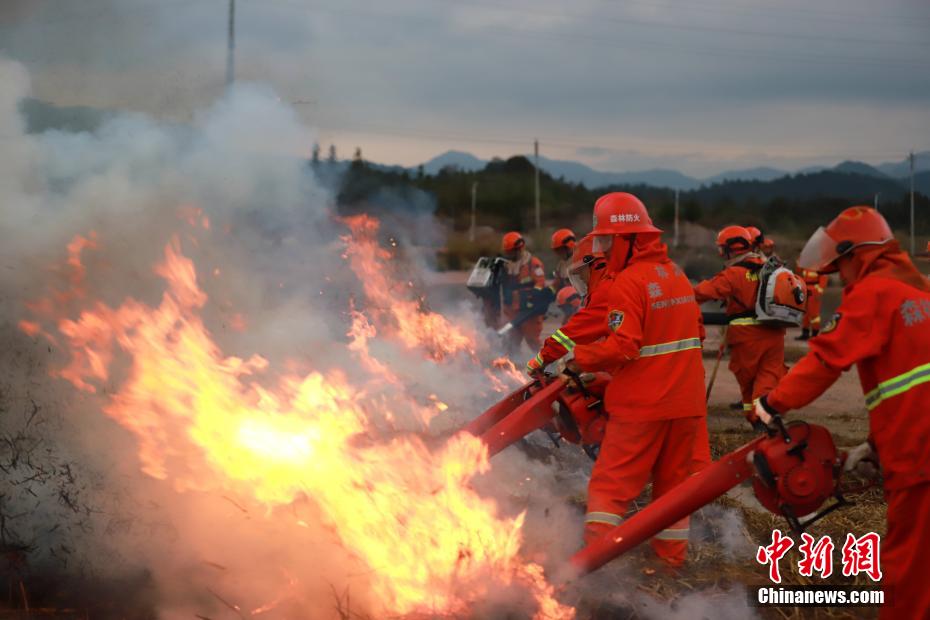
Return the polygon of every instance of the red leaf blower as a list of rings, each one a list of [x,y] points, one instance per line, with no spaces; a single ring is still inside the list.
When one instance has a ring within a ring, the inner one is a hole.
[[[494,455],[536,430],[545,430],[558,447],[560,439],[580,445],[592,459],[596,458],[597,449],[601,442],[606,425],[606,417],[602,405],[603,394],[610,379],[610,375],[603,373],[553,377],[546,375],[519,388],[469,423],[464,429],[483,440],[488,445],[489,457]]]

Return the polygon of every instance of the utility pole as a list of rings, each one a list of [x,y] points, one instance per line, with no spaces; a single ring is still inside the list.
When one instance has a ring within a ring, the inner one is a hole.
[[[471,188],[471,210],[469,234],[469,241],[473,242],[475,241],[476,227],[476,207],[477,195],[478,181],[474,181]]]
[[[674,228],[673,247],[677,248],[679,244],[679,191],[677,188],[675,191],[674,212]]]
[[[540,199],[539,163],[539,145],[538,140],[534,140],[535,172],[535,228],[538,230],[541,226]]]
[[[227,52],[226,75],[226,84],[227,88],[231,87],[234,81],[235,75],[234,61],[235,43],[235,0],[229,0],[228,19],[228,41]]]
[[[916,248],[915,241],[915,199],[914,186],[915,158],[912,150],[909,157],[910,161],[910,251],[912,256],[915,255]]]
[[[874,209],[879,212],[879,193],[874,194]]]

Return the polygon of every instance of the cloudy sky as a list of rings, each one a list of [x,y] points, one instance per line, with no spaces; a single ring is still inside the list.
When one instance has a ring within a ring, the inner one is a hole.
[[[237,0],[237,79],[270,83],[318,131],[324,147],[333,141],[343,156],[359,145],[369,160],[413,165],[451,148],[486,157],[530,151],[535,137],[549,157],[579,160],[606,171],[672,167],[694,175],[709,175],[728,168],[768,165],[791,168],[856,159],[874,163],[902,160],[910,149],[930,150],[930,2],[924,0],[393,0]],[[0,54],[23,63],[30,71],[35,96],[56,104],[134,110],[183,121],[223,93],[228,0],[0,0]]]

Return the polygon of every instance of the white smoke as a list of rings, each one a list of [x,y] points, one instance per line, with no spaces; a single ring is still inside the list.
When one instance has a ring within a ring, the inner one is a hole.
[[[255,607],[283,600],[275,613],[314,611],[316,618],[366,612],[366,569],[342,549],[336,536],[318,523],[312,498],[293,505],[295,517],[283,532],[280,520],[267,520],[263,505],[199,492],[177,493],[170,484],[141,475],[134,436],[100,412],[105,396],[82,394],[47,373],[65,362],[60,351],[16,328],[27,303],[67,276],[48,267],[62,261],[66,244],[76,235],[95,233],[98,248],[85,253],[88,297],[115,306],[130,296],[155,305],[164,287],[151,271],[174,234],[198,267],[198,282],[210,299],[204,318],[224,353],[245,357],[259,352],[274,368],[341,369],[360,376],[366,373],[346,346],[351,301],[364,305],[364,291],[342,257],[344,227],[334,219],[335,201],[299,154],[308,151],[315,137],[270,89],[240,84],[186,125],[160,123],[142,115],[116,114],[91,133],[46,132],[28,135],[17,106],[29,93],[29,75],[19,64],[0,60],[0,292],[0,345],[6,353],[0,363],[5,378],[0,386],[0,430],[11,439],[0,451],[0,464],[7,467],[0,513],[6,520],[0,541],[9,548],[23,548],[30,584],[44,578],[72,585],[73,593],[120,592],[117,599],[171,617],[230,612],[229,606]],[[577,448],[569,446],[540,462],[511,449],[494,458],[492,471],[474,481],[481,493],[496,498],[504,516],[525,512],[525,554],[557,575],[565,558],[580,546],[581,514],[590,462]],[[402,381],[404,396],[427,404],[432,397],[451,407],[432,424],[433,433],[447,433],[494,401],[482,365],[464,354],[440,364],[377,335],[368,350]],[[436,246],[442,242],[427,196],[384,192],[375,199],[389,214],[386,234],[409,248],[411,240]],[[429,299],[432,309],[473,330],[488,354],[495,348],[472,308],[460,301]],[[422,282],[430,260],[414,252],[407,255],[411,282]],[[572,596],[590,596],[600,582],[595,576],[577,584]],[[399,388],[384,384],[369,395],[390,400]],[[418,427],[402,410],[392,426],[401,430]],[[704,600],[698,597],[681,602],[681,609],[703,610]],[[118,371],[104,388],[112,393],[120,387]],[[647,615],[662,605],[638,601]],[[474,613],[487,617],[498,600]]]
[[[198,283],[209,296],[204,319],[224,353],[245,358],[259,352],[274,368],[339,369],[362,377],[367,374],[346,346],[352,299],[365,312],[365,293],[342,257],[345,227],[336,220],[333,196],[319,185],[301,153],[309,150],[315,138],[273,92],[259,85],[240,85],[185,125],[159,123],[142,115],[116,114],[92,132],[27,134],[17,106],[30,92],[27,72],[17,63],[0,60],[0,235],[3,239],[0,281],[0,341],[4,345],[1,431],[20,442],[0,454],[0,465],[15,464],[5,482],[0,514],[7,517],[4,542],[23,546],[30,585],[45,579],[64,584],[92,599],[109,588],[121,591],[118,604],[143,606],[165,617],[220,613],[237,604],[245,611],[283,599],[275,613],[313,609],[317,618],[366,611],[366,570],[317,519],[312,498],[296,503],[284,532],[281,520],[265,520],[267,509],[257,503],[192,491],[177,493],[170,483],[142,476],[134,436],[100,412],[108,394],[120,389],[119,360],[101,395],[83,394],[47,373],[66,362],[60,350],[16,327],[27,315],[26,304],[47,295],[49,285],[66,288],[67,273],[48,269],[66,258],[65,247],[75,235],[93,236],[97,248],[84,252],[86,300],[63,299],[59,314],[72,317],[89,298],[117,307],[129,296],[156,306],[165,285],[151,273],[173,235],[198,268]],[[389,402],[398,390],[425,404],[437,399],[451,408],[434,423],[434,431],[449,431],[494,401],[481,361],[463,354],[439,364],[378,335],[369,344],[370,354],[386,364],[404,386],[382,385],[369,391],[374,403]],[[565,496],[535,496],[528,515],[527,546],[534,558],[552,564],[577,546],[577,536],[566,536],[553,552],[546,550],[552,532],[580,531],[577,510],[565,508]],[[557,470],[516,456],[502,455],[502,464],[482,480],[488,494],[501,498],[501,513],[513,516],[524,509],[529,497],[516,482],[531,476],[537,492],[558,487]],[[398,219],[385,234],[442,242],[424,196],[410,210],[393,210]],[[490,357],[494,348],[472,307],[458,302],[431,308],[478,333],[478,343]],[[398,430],[417,427],[414,414],[397,410],[391,424]],[[409,255],[410,281],[420,281],[428,260]],[[402,196],[382,195],[380,202],[400,201]],[[30,449],[28,463],[19,455]]]

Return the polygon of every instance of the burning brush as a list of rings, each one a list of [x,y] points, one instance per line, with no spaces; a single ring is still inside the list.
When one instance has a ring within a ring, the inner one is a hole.
[[[368,350],[368,340],[380,334],[440,365],[462,355],[476,361],[479,347],[474,336],[400,292],[407,290],[390,277],[389,255],[375,246],[376,221],[366,216],[349,220],[345,256],[365,286],[364,310],[353,310],[349,349],[372,379],[398,387],[391,398],[372,398],[373,384],[339,370],[288,373],[274,380],[270,361],[258,354],[243,358],[223,353],[202,316],[210,300],[199,284],[198,271],[177,237],[169,242],[154,272],[164,283],[164,292],[154,305],[130,297],[113,307],[84,292],[53,292],[48,300],[32,305],[33,317],[21,324],[22,330],[68,352],[68,363],[52,372],[86,394],[103,399],[102,411],[136,439],[141,470],[178,491],[226,497],[240,506],[263,506],[265,515],[252,517],[276,523],[282,532],[315,520],[339,542],[365,585],[360,605],[375,616],[415,614],[440,615],[466,614],[476,602],[488,600],[497,589],[513,587],[530,594],[538,618],[569,618],[574,612],[559,603],[539,564],[521,558],[523,515],[504,518],[493,500],[479,496],[471,487],[472,477],[489,469],[487,446],[471,434],[459,434],[435,449],[414,433],[384,435],[378,429],[401,412],[398,406],[415,409],[424,425],[447,408],[433,393],[425,404],[404,395],[402,381]],[[94,244],[75,242],[69,261],[78,282],[84,276],[80,252],[94,249]],[[292,606],[299,600],[301,566],[286,567]],[[72,316],[56,316],[55,295],[65,295],[81,309]],[[267,610],[267,600],[280,601],[280,593],[270,592],[251,609]],[[125,370],[114,375],[118,359],[126,362]]]

